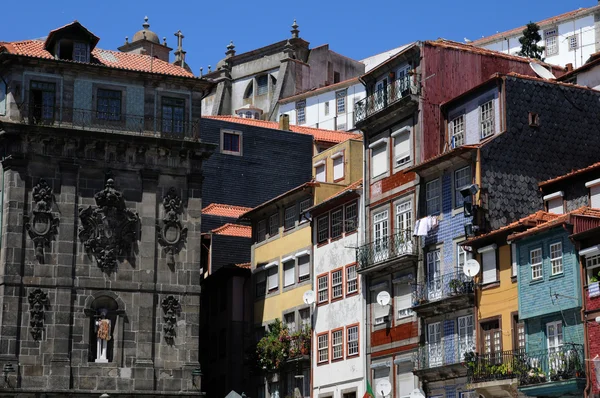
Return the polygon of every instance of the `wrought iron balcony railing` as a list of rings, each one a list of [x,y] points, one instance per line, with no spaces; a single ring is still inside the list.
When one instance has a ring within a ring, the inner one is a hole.
[[[519,378],[519,384],[523,386],[578,378],[585,379],[584,349],[582,344],[564,343],[561,347],[553,348],[541,351],[529,352],[524,355],[524,367]]]
[[[465,362],[465,358],[472,356],[475,349],[475,344],[474,335],[473,334],[462,337],[457,335],[445,337],[440,337],[438,342],[430,342],[424,345],[420,346],[418,350],[415,354],[414,362],[415,370],[423,370],[456,364],[461,364]]]
[[[357,248],[357,259],[359,271],[365,270],[379,263],[406,255],[417,255],[418,246],[416,239],[413,235],[412,230],[407,229],[377,240],[373,242],[364,245]]]
[[[453,272],[437,276],[429,277],[425,283],[415,285],[413,292],[413,307],[432,302],[443,300],[451,297],[469,294],[473,294],[473,281],[460,270],[455,270]]]
[[[361,121],[410,94],[411,90],[411,76],[408,74],[390,83],[359,101],[355,105],[355,123]]]
[[[106,132],[110,133],[127,134],[182,140],[199,140],[199,120],[191,120],[177,117],[158,117],[126,114],[74,108],[58,107],[41,105],[37,106],[31,106],[24,104],[19,108],[20,114],[20,122],[26,124],[53,127]]]
[[[523,349],[518,351],[506,351],[487,354],[479,354],[471,353],[465,356],[465,360],[468,371],[468,376],[472,383],[488,382],[490,381],[511,379],[515,378],[519,379],[523,373],[527,371],[527,367],[525,359],[525,353]]]

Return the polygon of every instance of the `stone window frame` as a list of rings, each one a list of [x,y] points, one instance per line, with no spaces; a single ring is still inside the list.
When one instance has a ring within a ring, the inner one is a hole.
[[[220,129],[220,152],[223,154],[238,156],[243,156],[243,135],[241,131],[228,129]],[[225,137],[226,134],[238,136],[238,151],[226,150],[224,149]]]
[[[84,305],[84,313],[88,321],[84,322],[83,338],[88,348],[88,357],[87,366],[108,366],[117,367],[122,361],[124,354],[122,347],[122,343],[124,339],[124,327],[126,315],[125,304],[118,294],[112,291],[99,291],[87,296]],[[102,297],[107,297],[113,299],[117,304],[117,309],[111,313],[115,318],[111,338],[113,347],[112,358],[110,358],[108,363],[97,363],[91,360],[93,355],[91,351],[93,345],[96,346],[93,342],[88,340],[92,334],[91,327],[92,329],[93,318],[97,312],[92,307],[95,300]]]
[[[127,121],[126,107],[127,99],[127,88],[122,85],[103,83],[92,83],[92,110],[93,114],[89,115],[95,120],[108,124],[115,126],[124,126]],[[121,93],[121,103],[120,116],[119,120],[113,120],[98,118],[98,91],[101,90],[117,91]],[[138,116],[143,118],[145,116]],[[144,124],[142,120],[142,126]]]

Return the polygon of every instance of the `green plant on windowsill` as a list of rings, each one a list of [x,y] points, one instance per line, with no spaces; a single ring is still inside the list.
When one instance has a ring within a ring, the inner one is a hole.
[[[451,279],[449,283],[449,287],[453,290],[454,294],[458,294],[459,293],[463,290],[464,284],[460,279]]]

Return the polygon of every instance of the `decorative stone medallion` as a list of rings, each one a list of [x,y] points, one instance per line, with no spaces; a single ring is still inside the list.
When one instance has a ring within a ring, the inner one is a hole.
[[[79,208],[79,216],[82,224],[79,228],[79,237],[88,253],[94,256],[98,266],[105,272],[109,273],[115,271],[120,259],[130,254],[134,243],[138,239],[139,223],[139,218],[138,214],[126,208],[125,202],[121,193],[114,188],[114,181],[111,177],[106,183],[105,189],[95,194],[96,207]]]
[[[162,220],[162,225],[157,224],[157,237],[159,242],[163,247],[163,249],[167,255],[167,263],[172,266],[175,262],[175,255],[179,253],[186,243],[187,235],[187,228],[184,228],[180,220],[180,216],[183,210],[182,201],[175,189],[171,187],[163,198],[163,205],[165,214]]]
[[[35,253],[36,257],[40,263],[44,263],[44,247],[49,245],[50,242],[57,233],[59,219],[53,215],[51,211],[53,200],[53,193],[52,189],[44,179],[40,179],[37,185],[34,186],[32,195],[35,202],[35,206],[31,217],[27,217],[25,226],[31,239],[33,240],[35,247]]]
[[[170,295],[163,299],[161,305],[164,312],[164,317],[163,315],[164,323],[163,328],[165,341],[169,344],[173,344],[174,340],[176,336],[176,320],[177,314],[180,314],[181,308],[179,301],[174,296]]]
[[[30,292],[28,296],[29,305],[31,333],[34,340],[38,340],[41,338],[44,327],[45,309],[49,308],[49,301],[46,293],[38,288]]]

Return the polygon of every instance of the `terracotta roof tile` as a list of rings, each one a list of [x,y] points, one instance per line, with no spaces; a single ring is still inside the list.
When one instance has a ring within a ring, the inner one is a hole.
[[[240,216],[240,218],[247,218],[252,213],[257,210],[265,207],[270,204],[274,203],[290,194],[303,190],[305,188],[309,188],[321,186],[318,181],[317,183],[314,179],[310,181],[293,188],[281,194],[262,203],[245,213]]]
[[[233,218],[237,219],[241,215],[252,209],[245,207],[223,204],[213,203],[202,209],[202,214],[215,216],[219,216]]]
[[[347,192],[360,188],[362,185],[363,180],[359,178],[359,180],[347,186],[347,187],[340,191],[332,195],[321,202],[321,204],[326,202],[339,196]]]
[[[309,127],[294,125],[290,125],[290,130],[293,132],[303,134],[312,135],[317,142],[340,143],[349,139],[353,139],[362,140],[362,135],[340,131],[331,130],[327,130]],[[239,116],[207,116],[204,118],[219,120],[248,125],[279,130],[279,123],[274,121],[267,121],[255,119],[238,117]]]
[[[252,234],[252,230],[250,226],[246,226],[228,223],[224,225],[211,231],[212,232],[217,235],[235,236],[236,237],[251,238]]]
[[[567,179],[573,176],[581,174],[592,170],[599,169],[600,167],[600,161],[589,166],[576,170],[574,170],[566,174],[544,181],[540,182],[538,185],[541,187],[546,186],[552,183]]]
[[[560,225],[569,222],[571,216],[596,216],[596,214],[600,214],[600,210],[595,209],[591,209],[587,207],[582,207],[565,214],[555,215],[552,214],[554,218],[546,222],[540,223],[534,227],[522,232],[512,234],[508,236],[508,240],[520,239],[546,230]],[[551,213],[542,212],[550,215]]]
[[[250,269],[251,267],[251,263],[241,263],[239,264],[235,264],[236,267],[244,269]]]
[[[145,72],[184,77],[195,77],[192,73],[187,71],[183,68],[147,55],[120,52],[95,48],[91,53],[92,56],[90,64],[94,65],[126,70]],[[0,53],[3,47],[10,54],[18,55],[35,58],[50,59],[54,59],[53,55],[44,49],[44,42],[39,40],[27,40],[0,44]],[[77,63],[76,61],[63,61]]]

